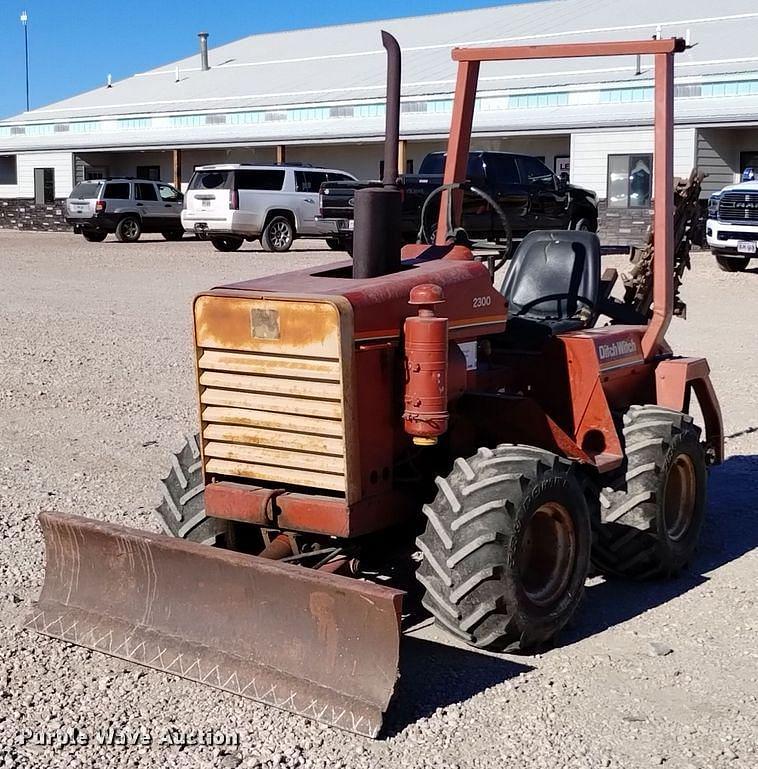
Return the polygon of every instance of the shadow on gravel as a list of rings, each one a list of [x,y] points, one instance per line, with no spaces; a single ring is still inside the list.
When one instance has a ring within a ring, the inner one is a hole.
[[[558,640],[558,645],[565,646],[602,631],[673,599],[708,581],[706,574],[736,559],[758,547],[758,498],[754,495],[758,476],[758,455],[739,455],[730,457],[720,466],[713,469],[709,475],[708,498],[708,509],[702,535],[700,548],[691,566],[674,579],[648,582],[638,582],[610,579],[588,587],[581,613],[569,629],[565,630]]]
[[[406,636],[402,640],[400,660],[400,676],[395,697],[386,716],[382,736],[386,738],[394,736],[416,721],[428,717],[437,709],[462,702],[487,689],[533,669],[533,667],[497,657],[440,644],[435,642]]]

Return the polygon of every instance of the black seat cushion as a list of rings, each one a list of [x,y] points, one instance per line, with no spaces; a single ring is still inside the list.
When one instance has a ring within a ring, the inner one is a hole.
[[[595,317],[600,281],[600,244],[597,235],[589,232],[567,231],[533,231],[526,236],[514,254],[500,290],[509,303],[509,318],[519,318],[547,326],[548,334],[587,327]]]

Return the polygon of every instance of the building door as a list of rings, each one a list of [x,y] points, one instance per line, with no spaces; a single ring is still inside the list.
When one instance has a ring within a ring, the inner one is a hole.
[[[34,168],[34,188],[35,204],[41,205],[53,203],[55,198],[55,182],[54,169],[50,168]]]

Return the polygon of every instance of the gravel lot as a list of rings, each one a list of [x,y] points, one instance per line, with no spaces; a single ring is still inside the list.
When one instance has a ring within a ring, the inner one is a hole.
[[[29,633],[17,625],[38,593],[43,573],[43,548],[35,517],[43,508],[72,512],[156,530],[150,512],[167,452],[195,422],[189,300],[197,291],[226,282],[329,260],[333,255],[315,240],[286,255],[263,254],[257,246],[223,255],[201,242],[170,243],[146,238],[135,245],[89,244],[75,235],[0,232],[0,732],[0,767],[405,767],[632,768],[664,765],[673,769],[754,768],[758,765],[758,617],[756,606],[758,523],[758,420],[754,384],[758,377],[758,349],[752,316],[758,294],[758,269],[735,275],[719,272],[709,254],[697,254],[684,288],[690,319],[674,321],[669,338],[678,352],[708,355],[725,416],[728,460],[711,475],[708,521],[701,551],[691,570],[670,582],[638,585],[592,579],[579,617],[550,652],[528,657],[481,655],[458,648],[427,627],[405,640],[401,681],[384,740],[370,741],[178,679]],[[170,728],[239,733],[240,747],[165,746],[160,740]],[[90,735],[86,747],[23,744],[25,730],[51,735],[75,728]],[[95,732],[109,728],[152,737],[151,745],[99,746]]]

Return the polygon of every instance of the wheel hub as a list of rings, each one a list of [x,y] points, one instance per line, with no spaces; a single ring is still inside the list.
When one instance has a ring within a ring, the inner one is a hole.
[[[287,226],[284,222],[276,222],[272,228],[271,238],[276,247],[280,248],[286,246],[289,241],[289,230]]]
[[[696,493],[697,483],[694,465],[691,458],[686,454],[678,454],[669,471],[666,481],[664,492],[664,519],[668,537],[673,541],[679,541],[686,535],[690,528],[694,515],[696,504]]]
[[[558,502],[548,502],[539,507],[528,521],[521,547],[519,571],[524,589],[530,601],[539,606],[550,605],[564,592],[572,574],[576,560],[576,533],[573,521],[567,509]]]

